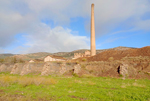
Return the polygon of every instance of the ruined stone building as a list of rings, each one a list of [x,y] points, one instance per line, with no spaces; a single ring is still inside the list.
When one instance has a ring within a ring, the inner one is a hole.
[[[66,61],[66,59],[62,57],[53,55],[48,55],[50,56],[46,56],[44,59],[44,62],[53,61]]]
[[[74,53],[74,58],[72,59],[76,59],[82,57],[90,57],[90,53],[91,55],[90,51],[85,51],[85,53]]]

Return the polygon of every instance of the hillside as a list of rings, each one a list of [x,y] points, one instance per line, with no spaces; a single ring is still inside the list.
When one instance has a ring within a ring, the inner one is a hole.
[[[52,53],[42,52],[37,52],[39,53],[34,53],[26,54],[24,55],[31,59],[43,59],[48,55],[52,55]]]
[[[87,50],[89,49],[80,49],[81,50],[77,50],[70,52],[62,52],[54,53],[54,55],[56,55],[61,56],[66,58],[71,59],[74,57],[74,53],[83,53]],[[128,47],[124,47],[120,46],[118,47],[107,49],[96,50],[96,54],[98,54],[105,51],[110,50],[123,50],[134,49],[136,48]],[[89,50],[89,51],[90,51],[91,50]]]
[[[3,59],[7,57],[13,56],[15,54],[0,54],[0,58]]]
[[[146,56],[150,56],[150,46],[146,46],[148,47],[139,48],[135,48],[124,50],[120,50],[112,49],[104,51],[92,57],[87,58],[88,61],[106,61],[110,59],[111,58],[114,60],[119,60],[123,58],[124,57],[130,57],[143,56],[141,57]]]
[[[79,49],[81,50],[77,50],[70,52],[62,52],[54,53],[54,55],[60,56],[64,57],[68,59],[72,59],[74,57],[74,53],[83,53],[88,49]]]
[[[81,50],[77,50],[70,52],[62,52],[54,53],[40,52],[36,53],[24,54],[17,54],[19,55],[11,54],[0,54],[0,59],[3,59],[7,57],[10,58],[8,57],[13,57],[14,59],[14,57],[18,59],[21,59],[27,61],[33,59],[44,59],[44,57],[46,57],[48,55],[54,55],[63,57],[68,59],[72,59],[74,57],[74,53],[83,53],[87,50],[89,49],[79,49]],[[97,55],[98,54],[102,52],[104,52],[110,50],[124,50],[133,49],[135,48],[126,47],[122,47],[121,46],[117,47],[108,49],[96,50]]]

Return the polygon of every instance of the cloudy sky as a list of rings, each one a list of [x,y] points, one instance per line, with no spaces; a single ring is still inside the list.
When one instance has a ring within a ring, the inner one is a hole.
[[[140,48],[146,46],[150,46],[150,0],[0,0],[0,53],[7,53],[22,54],[38,52],[48,52],[52,53],[59,52],[66,52],[75,50],[80,49],[90,49],[90,26],[91,4],[94,3],[95,5],[95,13],[96,47],[98,49],[104,49],[116,47],[121,46],[131,47],[135,47]]]

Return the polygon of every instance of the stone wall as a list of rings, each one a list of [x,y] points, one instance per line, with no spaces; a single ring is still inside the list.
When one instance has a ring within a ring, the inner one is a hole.
[[[0,64],[0,72],[11,72],[12,68],[13,68],[14,64],[6,63],[4,64]]]
[[[10,72],[10,74],[21,74],[19,75],[34,74],[49,75],[62,75],[67,72],[69,72],[69,70],[73,70],[76,69],[76,65],[78,64],[72,63],[59,63],[51,62],[48,62],[44,63],[24,63],[8,64],[0,64],[0,72]],[[79,65],[78,66],[79,68]]]
[[[10,73],[11,74],[20,74],[22,70],[25,65],[25,63],[18,63],[14,64],[14,65]]]
[[[18,74],[22,75],[31,74],[50,75],[62,75],[71,76],[75,74],[79,75],[77,76],[88,75],[110,77],[120,77],[124,79],[127,78],[149,78],[150,80],[150,66],[149,62],[125,62],[115,61],[109,62],[99,61],[95,62],[97,61],[93,62],[84,62],[79,64],[73,63],[69,63],[61,62],[63,63],[57,62],[59,63],[54,62],[38,63],[25,63],[7,64],[0,64],[0,72],[10,72],[10,74]]]
[[[45,63],[27,63],[29,64],[25,64],[22,69],[20,75],[23,75],[31,73],[36,74],[40,74],[43,68],[44,64]]]
[[[69,63],[55,63],[47,62],[44,66],[42,71],[41,74],[42,75],[63,75],[64,73],[69,71],[70,70],[74,70],[75,67],[73,67],[77,64]]]

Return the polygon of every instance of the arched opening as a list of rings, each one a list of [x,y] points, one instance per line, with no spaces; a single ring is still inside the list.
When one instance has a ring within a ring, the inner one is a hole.
[[[120,66],[118,66],[117,71],[119,75],[120,73]]]

